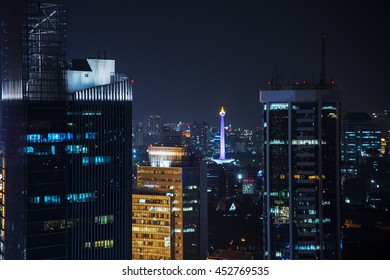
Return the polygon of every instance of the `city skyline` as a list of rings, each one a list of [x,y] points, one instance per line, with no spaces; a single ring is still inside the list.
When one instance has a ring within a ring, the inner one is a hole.
[[[389,259],[386,248],[390,241],[390,117],[384,81],[387,43],[380,44],[381,18],[376,21],[369,17],[356,21],[364,13],[369,14],[375,7],[339,5],[336,9],[327,3],[315,4],[304,1],[297,4],[221,1],[189,1],[184,4],[176,0],[165,2],[135,0],[106,5],[102,1],[24,0],[6,0],[0,7],[1,40],[0,151],[1,166],[0,179],[0,259],[123,259],[253,259]],[[357,28],[362,32],[361,45],[351,50],[353,32]],[[5,14],[1,11],[13,2],[20,2]],[[378,113],[360,118],[361,111]],[[343,81],[352,78],[346,89]]]
[[[386,95],[386,65],[390,62],[387,50],[390,44],[385,40],[384,10],[373,4],[369,6],[362,3],[341,3],[334,1],[318,3],[307,1],[296,3],[285,1],[248,1],[241,3],[234,1],[116,1],[114,5],[109,5],[104,1],[86,1],[66,1],[67,9],[68,59],[101,56],[121,61],[119,71],[134,77],[134,119],[141,119],[144,114],[156,113],[164,117],[164,122],[179,121],[185,122],[202,121],[218,123],[214,113],[222,104],[230,113],[227,122],[235,126],[255,128],[261,122],[258,91],[266,89],[268,81],[275,77],[276,70],[282,75],[278,78],[281,82],[311,80],[318,83],[320,73],[321,53],[321,36],[326,34],[328,38],[326,57],[327,78],[334,78],[339,89],[343,90],[342,113],[349,111],[375,110],[380,111],[388,107],[389,99]],[[159,104],[166,104],[165,108],[159,108]],[[15,1],[7,0],[4,5]]]

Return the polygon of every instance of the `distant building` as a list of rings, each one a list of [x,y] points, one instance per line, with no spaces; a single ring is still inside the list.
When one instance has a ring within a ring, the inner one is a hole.
[[[133,120],[132,123],[132,130],[133,142],[135,147],[143,146],[144,145],[143,140],[143,131],[142,122]]]
[[[161,140],[161,144],[164,146],[173,147],[181,147],[184,143],[184,138],[183,133],[172,129],[171,127],[165,126],[164,125],[162,132]]]
[[[332,83],[328,84],[310,85],[305,83],[290,85],[270,85],[270,90],[260,91],[260,101],[263,107],[264,146],[264,230],[265,259],[340,259],[341,224],[340,224],[340,94],[335,90]]]
[[[257,191],[257,185],[255,180],[250,178],[247,178],[243,180],[242,193],[243,194],[247,194],[251,195],[256,193]]]
[[[137,166],[137,184],[134,190],[133,200],[132,243],[132,258],[148,260],[168,259],[173,260],[195,260],[206,259],[207,251],[207,204],[206,181],[206,169],[204,163],[191,160],[183,147],[165,147],[149,146],[150,166]]]
[[[211,129],[209,124],[205,122],[195,122],[191,124],[191,137],[193,150],[198,151],[204,155],[205,156],[210,156],[210,149],[209,145],[210,139],[210,129]]]
[[[367,113],[362,113],[352,112],[345,115],[342,121],[342,148],[341,152],[342,166],[342,182],[349,176],[355,176],[360,173],[364,159],[370,156],[374,152],[381,153],[381,137],[382,133],[381,128],[374,124]]]
[[[162,119],[159,115],[153,114],[149,115],[145,115],[143,121],[143,127],[142,125],[144,140],[143,138],[144,145],[149,146],[147,145],[159,144],[161,141],[161,135],[163,126],[162,123]]]

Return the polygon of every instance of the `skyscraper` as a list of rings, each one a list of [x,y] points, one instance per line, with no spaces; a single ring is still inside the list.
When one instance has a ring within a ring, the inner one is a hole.
[[[60,4],[46,3],[42,1],[19,1],[9,15],[3,26],[2,59],[2,96],[0,104],[1,121],[0,142],[1,177],[0,188],[0,218],[1,222],[0,259],[130,259],[130,231],[131,135],[131,85],[126,77],[114,74],[114,62],[107,60],[74,60],[72,71],[66,72],[66,46],[65,7]]]
[[[191,125],[191,138],[192,146],[193,150],[201,152],[203,156],[207,156],[210,157],[210,150],[211,150],[209,146],[210,138],[210,130],[211,128],[209,124],[205,122],[193,122]]]
[[[68,259],[130,259],[131,245],[131,227],[130,223],[131,207],[131,138],[132,84],[130,79],[126,76],[115,72],[115,61],[108,59],[75,59],[72,63],[72,67],[68,72],[68,83],[67,124],[71,138],[66,148],[69,165],[69,184],[67,197],[68,205]]]
[[[263,105],[264,145],[264,200],[264,245],[265,259],[335,259],[340,258],[340,120],[340,108],[339,93],[331,83],[315,85],[304,84],[300,85],[271,85],[269,90],[260,91],[260,101]]]
[[[159,115],[155,114],[151,114],[149,115],[145,115],[143,121],[143,137],[144,137],[143,141],[145,146],[161,143],[161,135],[163,127],[162,123],[162,119]]]
[[[72,135],[66,133],[65,110],[65,78],[66,48],[65,10],[63,5],[33,1],[21,1],[16,4],[3,25],[3,53],[2,62],[3,76],[1,106],[1,161],[2,173],[1,202],[1,223],[0,254],[3,259],[66,259],[66,224],[67,214],[66,210],[67,178],[65,145]]]
[[[380,128],[372,122],[371,118],[367,113],[359,112],[350,112],[345,115],[342,121],[342,153],[341,158],[343,163],[342,174],[345,178],[350,176],[353,177],[360,173],[363,163],[363,159],[369,156],[373,151],[380,154],[381,148],[381,140],[382,132]]]
[[[149,146],[149,156],[150,166],[137,166],[137,184],[133,191],[132,252],[133,259],[156,260],[160,259],[175,260],[206,259],[207,251],[207,205],[206,182],[206,168],[204,163],[191,160],[183,147],[169,147]]]

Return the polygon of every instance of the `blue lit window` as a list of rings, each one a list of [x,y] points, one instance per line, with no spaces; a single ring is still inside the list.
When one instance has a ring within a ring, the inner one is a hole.
[[[83,157],[82,160],[82,165],[100,165],[109,164],[111,161],[111,157],[109,156],[96,156],[94,157]]]
[[[65,149],[66,153],[70,154],[87,153],[88,153],[88,148],[84,146],[78,145],[69,145],[65,147]]]
[[[49,133],[47,139],[48,142],[63,142],[66,138],[66,134],[64,133]]]
[[[28,134],[27,137],[27,142],[35,143],[37,142],[41,142],[42,136],[43,135],[37,134]]]
[[[85,137],[87,139],[96,139],[97,133],[95,132],[86,132]]]
[[[60,196],[58,195],[53,195],[49,196],[44,196],[44,205],[60,204]]]
[[[47,135],[35,134],[28,134],[26,138],[27,138],[27,142],[31,143],[50,142],[64,142],[65,140],[69,140],[73,138],[73,137],[72,133],[48,133]]]
[[[94,200],[96,197],[95,193],[79,193],[77,194],[68,194],[67,196],[67,200],[71,203],[86,202]]]
[[[288,108],[288,103],[271,103],[270,106],[270,110],[287,110]]]
[[[30,146],[26,147],[25,146],[23,150],[24,154],[33,154],[34,152],[34,148]]]
[[[40,202],[40,197],[38,196],[36,197],[30,197],[29,199],[29,203],[32,204],[39,204]]]

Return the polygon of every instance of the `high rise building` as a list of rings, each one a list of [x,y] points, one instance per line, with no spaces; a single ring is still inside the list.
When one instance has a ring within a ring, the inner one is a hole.
[[[73,60],[71,71],[66,71],[66,44],[65,9],[63,5],[36,1],[19,1],[3,25],[2,66],[3,73],[2,94],[0,105],[1,120],[0,143],[1,174],[0,191],[0,218],[1,222],[0,243],[0,259],[130,259],[131,234],[129,222],[131,210],[131,86],[127,77],[115,74],[114,60]]]
[[[193,149],[200,152],[201,153],[205,156],[211,156],[210,154],[211,150],[209,146],[210,138],[210,129],[211,129],[209,124],[205,122],[195,122],[191,124],[191,139]]]
[[[342,174],[344,179],[349,176],[355,176],[359,174],[363,164],[363,160],[369,156],[374,152],[380,154],[381,150],[381,142],[382,130],[376,125],[372,121],[369,115],[363,112],[350,112],[343,117],[342,124],[342,150],[341,158],[343,163]]]
[[[149,115],[145,115],[143,121],[143,134],[144,140],[143,138],[144,145],[149,146],[149,145],[158,144],[161,142],[161,135],[163,126],[162,123],[162,119],[159,115],[155,114],[151,114]]]
[[[183,145],[184,145],[184,137],[182,133],[183,132],[177,131],[168,126],[164,126],[162,131],[161,138],[161,144],[165,146],[169,146],[174,147],[176,146],[179,147]]]
[[[332,82],[328,84],[311,85],[307,84],[297,85],[270,85],[269,90],[261,91],[260,98],[263,108],[264,142],[264,233],[264,251],[266,259],[335,259],[340,258],[340,146],[340,92],[336,90]]]
[[[205,163],[191,160],[183,147],[167,147],[149,146],[149,153],[150,166],[137,166],[137,183],[133,191],[132,212],[132,259],[146,259],[153,260],[164,259],[173,260],[206,259],[207,251],[207,207],[206,176]]]
[[[36,1],[18,1],[8,15],[3,25],[2,60],[2,69],[1,124],[0,140],[1,178],[0,202],[1,206],[0,258],[11,259],[65,259],[67,250],[67,170],[66,143],[72,136],[66,130],[65,95],[66,75],[65,69],[66,57],[65,9],[63,5]]]
[[[69,159],[69,184],[67,197],[68,205],[68,259],[130,259],[131,229],[130,223],[131,207],[131,157],[132,83],[128,77],[115,72],[115,61],[108,59],[75,59],[72,63],[72,67],[68,72],[68,87],[67,126],[72,137],[65,149]]]

